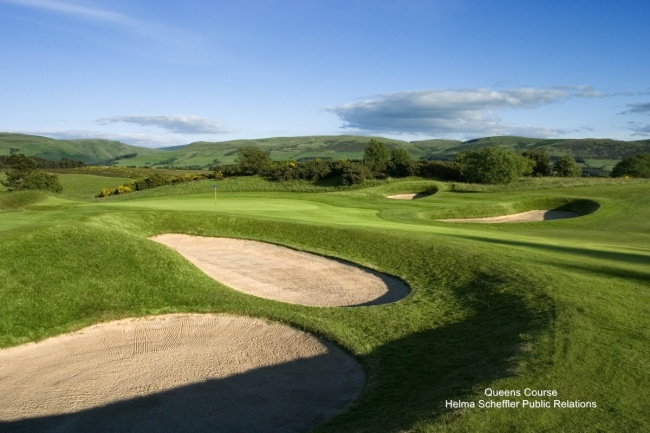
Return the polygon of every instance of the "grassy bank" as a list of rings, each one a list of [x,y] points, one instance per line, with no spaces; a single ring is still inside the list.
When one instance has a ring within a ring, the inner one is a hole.
[[[379,184],[360,189],[325,192],[267,190],[263,180],[232,180],[220,184],[215,205],[212,191],[194,191],[184,184],[106,200],[76,201],[74,195],[56,198],[38,193],[0,193],[0,346],[7,347],[51,336],[97,322],[133,316],[183,311],[226,312],[274,319],[325,336],[354,353],[366,367],[367,385],[358,400],[345,412],[319,430],[343,432],[411,431],[525,431],[650,431],[645,411],[650,401],[647,348],[650,341],[649,231],[647,218],[650,201],[648,182],[590,182],[561,184],[554,180],[523,184],[514,189],[496,188],[462,191],[455,185],[413,179]],[[150,235],[171,232],[256,239],[348,260],[400,277],[412,287],[411,295],[396,304],[354,308],[319,308],[290,305],[245,295],[215,282],[169,249],[145,239]],[[560,400],[597,402],[593,409],[449,409],[445,401],[502,400],[485,396],[485,388],[506,390],[555,389]],[[578,219],[504,225],[456,224],[436,221],[439,216],[486,216],[544,206],[559,207],[581,199],[600,207]],[[435,193],[420,200],[398,201],[385,198],[390,194],[425,191]]]

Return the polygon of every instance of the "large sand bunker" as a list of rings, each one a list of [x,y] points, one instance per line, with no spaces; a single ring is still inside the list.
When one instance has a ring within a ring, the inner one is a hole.
[[[526,212],[501,216],[480,218],[456,219],[442,219],[438,221],[451,222],[462,222],[485,223],[505,223],[528,222],[533,222],[571,218],[582,216],[575,212],[568,211],[546,210],[532,210]]]
[[[381,304],[397,301],[408,294],[408,287],[398,279],[348,263],[271,244],[261,242],[237,239],[192,236],[180,234],[166,234],[150,238],[177,251],[211,277],[232,288],[252,295],[289,303],[314,306],[352,306]]]
[[[0,431],[133,432],[293,432],[309,430],[342,411],[358,394],[364,383],[363,369],[352,357],[334,345],[287,326],[258,319],[223,315],[176,314],[118,321],[92,326],[75,333],[0,351]]]

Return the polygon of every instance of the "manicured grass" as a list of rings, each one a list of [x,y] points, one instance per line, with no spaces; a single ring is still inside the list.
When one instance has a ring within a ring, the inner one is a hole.
[[[367,386],[349,410],[318,430],[331,432],[620,431],[650,431],[646,413],[650,398],[647,349],[650,342],[650,271],[649,183],[594,181],[576,183],[551,180],[521,184],[516,189],[493,187],[467,193],[450,184],[413,179],[377,184],[367,188],[329,192],[254,191],[272,187],[260,179],[251,178],[220,183],[216,206],[212,191],[191,191],[190,183],[84,203],[30,192],[0,195],[0,346],[10,346],[76,329],[91,323],[125,317],[181,311],[230,312],[282,321],[332,339],[358,356],[367,370]],[[145,238],[151,235],[171,232],[256,239],[349,260],[403,278],[413,292],[397,304],[355,308],[319,308],[290,305],[245,295],[216,283],[172,251]],[[486,401],[485,388],[506,390],[556,389],[561,400],[596,401],[596,409],[447,409],[445,400]],[[582,218],[535,223],[488,225],[438,222],[440,215],[475,216],[575,203],[578,198],[601,206]],[[389,200],[386,194],[438,191],[429,197],[411,201]]]

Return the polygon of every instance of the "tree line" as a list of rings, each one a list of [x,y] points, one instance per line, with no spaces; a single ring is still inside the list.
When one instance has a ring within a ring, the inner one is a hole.
[[[509,183],[522,176],[549,176],[572,177],[581,176],[582,170],[571,155],[558,156],[553,162],[549,152],[545,150],[531,150],[520,153],[497,147],[489,147],[457,153],[453,161],[439,161],[413,160],[406,150],[398,148],[389,150],[383,142],[371,138],[361,160],[340,160],[336,161],[316,159],[305,161],[272,161],[269,152],[257,147],[246,147],[239,149],[235,164],[217,167],[226,176],[258,175],[279,181],[298,179],[313,181],[330,178],[339,178],[341,184],[348,185],[361,183],[367,179],[377,178],[417,176],[448,181],[463,181],[479,183]]]
[[[32,161],[38,169],[67,168],[77,168],[87,166],[84,162],[79,160],[75,160],[67,158],[63,158],[59,160],[50,160],[32,156],[30,157],[15,152],[8,155],[0,155],[0,168],[10,168],[12,164],[16,161],[14,155],[22,155],[17,158],[26,158]]]

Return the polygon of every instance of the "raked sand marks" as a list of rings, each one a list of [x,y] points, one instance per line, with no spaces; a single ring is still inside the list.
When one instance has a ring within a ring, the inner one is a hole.
[[[0,351],[0,431],[141,432],[238,432],[243,431],[288,432],[307,431],[342,411],[359,394],[364,382],[363,370],[355,359],[334,345],[288,326],[257,319],[226,315],[194,314],[176,314],[123,320],[92,326],[77,332]]]
[[[409,292],[408,287],[401,280],[352,264],[263,242],[226,238],[192,236],[181,234],[163,234],[150,239],[172,248],[213,278],[234,289],[259,297],[295,304],[326,307],[372,305],[394,302],[406,296]]]
[[[514,214],[491,217],[478,218],[456,219],[442,219],[437,221],[452,222],[490,223],[505,223],[528,222],[537,222],[541,221],[562,219],[579,217],[581,215],[575,212],[567,211],[545,210],[532,210],[526,212]]]

